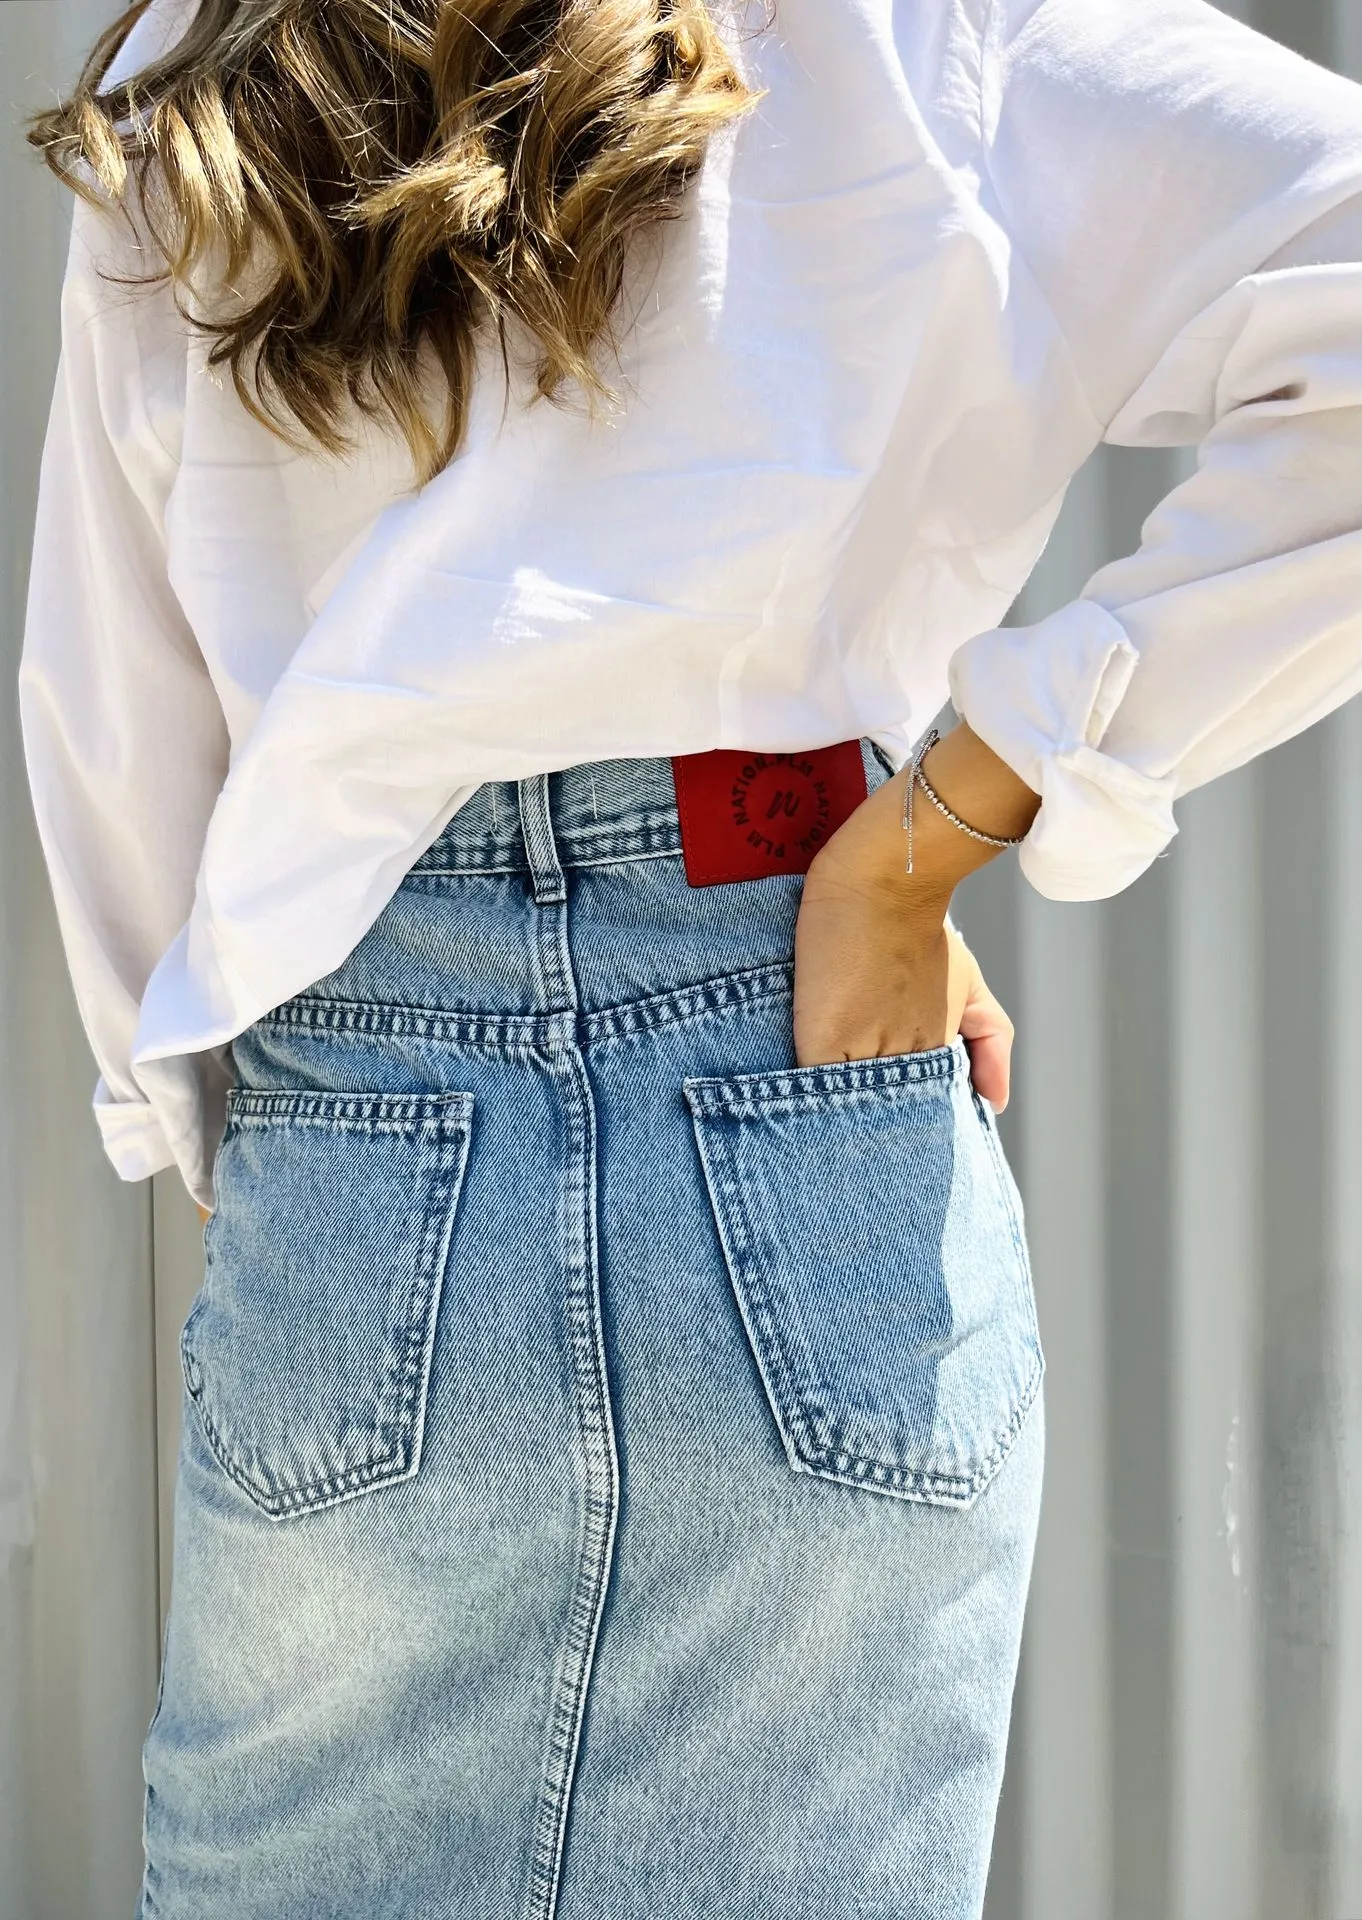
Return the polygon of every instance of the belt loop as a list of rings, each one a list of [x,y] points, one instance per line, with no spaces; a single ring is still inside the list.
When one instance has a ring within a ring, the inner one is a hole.
[[[543,774],[517,781],[517,795],[523,839],[532,879],[533,896],[537,905],[562,904],[567,898],[566,882],[554,838],[549,795],[549,774]]]

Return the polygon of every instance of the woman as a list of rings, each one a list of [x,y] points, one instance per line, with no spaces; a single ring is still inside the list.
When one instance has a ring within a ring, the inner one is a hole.
[[[68,101],[35,119],[32,136],[78,199],[38,517],[21,693],[32,786],[78,995],[101,1069],[95,1111],[126,1178],[176,1164],[206,1210],[207,1275],[183,1333],[186,1409],[162,1693],[146,1747],[146,1915],[608,1920],[960,1920],[980,1913],[1039,1498],[1043,1369],[1017,1194],[997,1140],[1012,1031],[947,918],[960,877],[1013,843],[1040,892],[1080,900],[1122,889],[1170,842],[1176,797],[1303,728],[1362,685],[1362,93],[1192,0],[782,0],[770,11],[679,0],[152,0],[108,29]],[[1100,439],[1199,446],[1197,467],[1146,525],[1142,547],[1037,626],[1000,629],[1078,467]],[[939,742],[925,730],[949,689],[961,721]]]

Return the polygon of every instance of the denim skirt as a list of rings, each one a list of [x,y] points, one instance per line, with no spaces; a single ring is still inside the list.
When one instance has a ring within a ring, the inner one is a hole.
[[[974,1920],[982,1906],[1040,1497],[1043,1367],[1018,1193],[962,1045],[841,1065],[795,1066],[791,1014],[797,875],[692,889],[685,880],[670,762],[634,759],[482,788],[453,818],[343,965],[240,1035],[202,1284],[183,1331],[184,1426],[176,1493],[172,1596],[157,1709],[146,1743],[144,1917],[208,1920]],[[864,744],[872,785],[887,774]]]

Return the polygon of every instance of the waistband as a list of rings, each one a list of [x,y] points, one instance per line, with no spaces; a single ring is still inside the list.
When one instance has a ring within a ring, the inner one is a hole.
[[[558,862],[565,870],[678,854],[682,846],[671,759],[648,757],[595,761],[525,780],[488,783],[476,789],[410,871],[431,874],[530,872],[536,867],[526,847],[523,818],[544,819],[551,831]],[[861,744],[869,789],[879,786],[894,770],[887,756],[867,738]]]

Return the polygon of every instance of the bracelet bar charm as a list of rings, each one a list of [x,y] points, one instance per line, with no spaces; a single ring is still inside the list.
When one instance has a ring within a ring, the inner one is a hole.
[[[905,872],[912,875],[914,868],[913,843],[913,797],[916,788],[920,787],[931,804],[957,829],[977,842],[999,849],[1020,845],[1026,834],[1007,837],[990,835],[972,826],[955,813],[937,793],[924,772],[922,762],[941,737],[938,729],[934,727],[928,731],[913,753],[905,788],[902,823],[907,835],[907,856]]]

